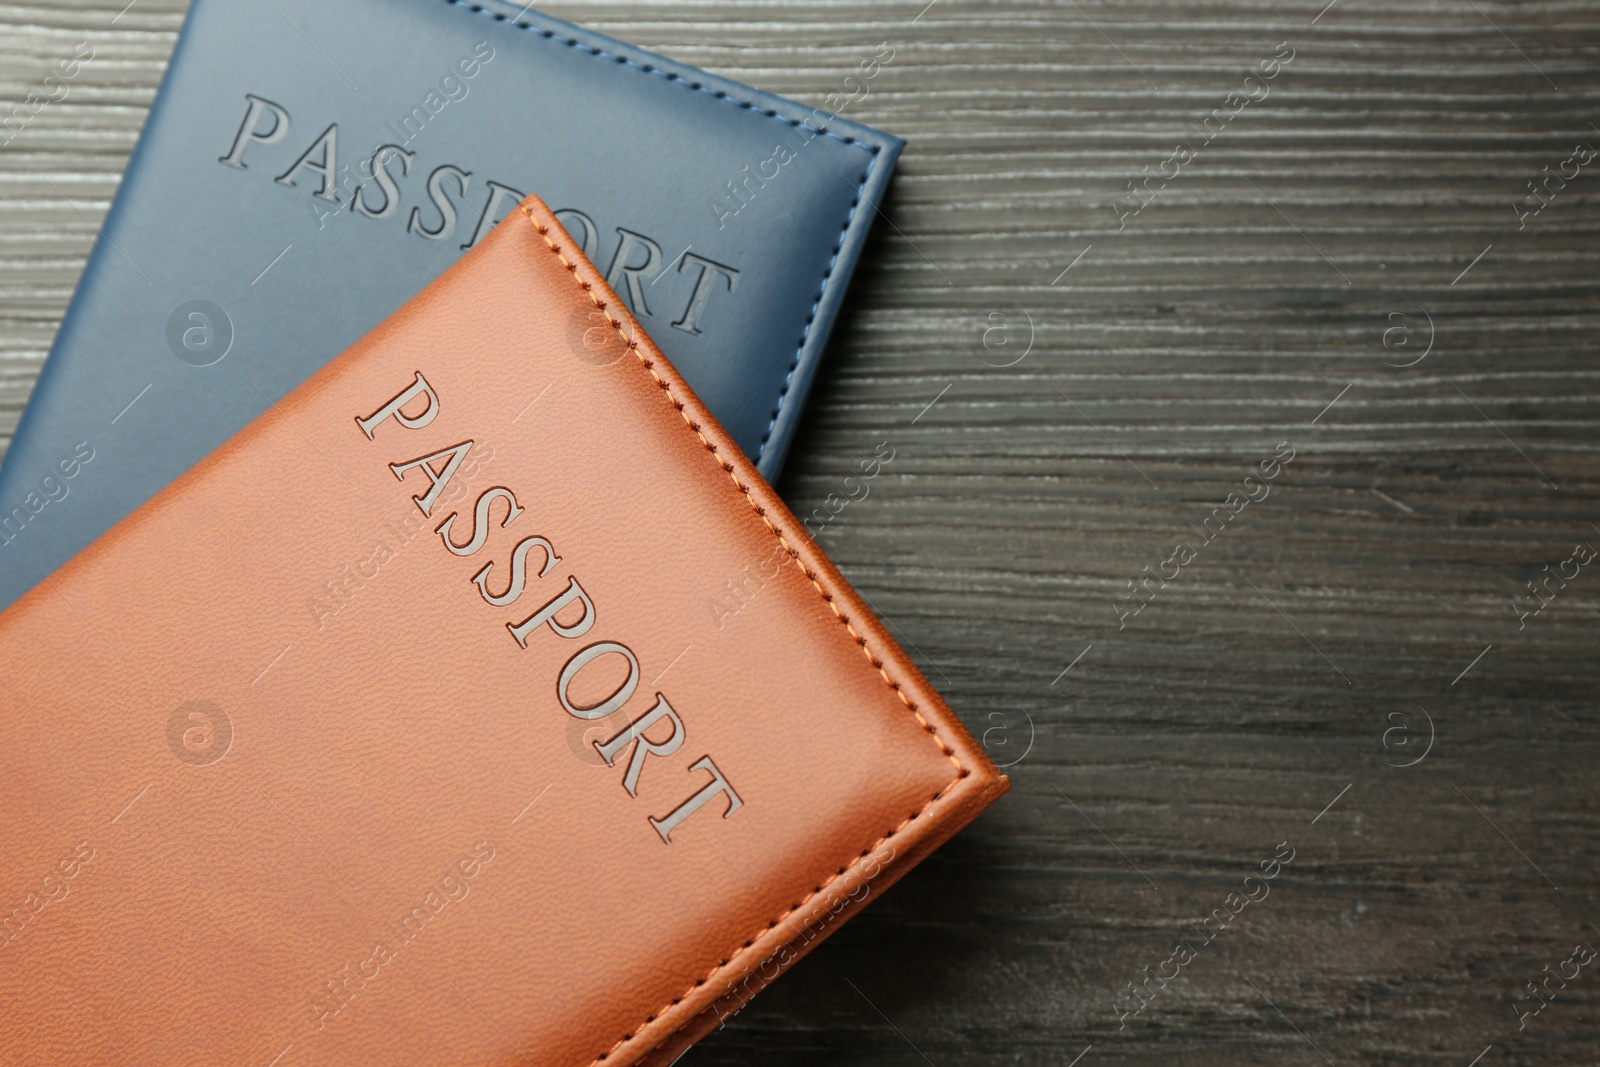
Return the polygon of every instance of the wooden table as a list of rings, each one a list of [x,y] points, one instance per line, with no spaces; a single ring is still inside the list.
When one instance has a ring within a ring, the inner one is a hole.
[[[906,2],[552,3],[552,12],[780,93],[819,103],[886,42],[894,57],[846,113],[911,142],[780,489],[805,514],[883,441],[896,456],[869,493],[827,522],[821,540],[1016,783],[1010,797],[688,1057],[686,1064],[1497,1064],[1594,1064],[1600,1051],[1600,963],[1585,968],[1519,1031],[1525,986],[1600,939],[1597,776],[1600,568],[1583,566],[1536,615],[1528,584],[1600,540],[1596,337],[1600,328],[1599,161],[1533,201],[1527,188],[1600,137],[1600,5],[1569,0],[1213,0],[913,0]],[[76,90],[0,153],[0,428],[13,427],[123,168],[179,27],[183,0],[135,0]],[[127,0],[0,1],[0,99],[14,101],[91,26],[105,26]]]

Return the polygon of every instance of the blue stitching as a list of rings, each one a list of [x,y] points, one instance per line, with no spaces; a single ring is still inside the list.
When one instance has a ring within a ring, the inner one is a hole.
[[[878,150],[874,148],[867,169],[858,182],[856,195],[853,200],[830,259],[824,272],[819,290],[808,314],[796,352],[782,384],[767,428],[761,439],[756,460],[758,464],[764,454],[788,393],[793,376],[797,369],[812,325],[844,243],[844,234],[848,232],[862,198],[862,193],[877,159]]]
[[[723,91],[712,89],[697,82],[692,82],[673,72],[663,71],[653,66],[615,55],[521,21],[513,22],[509,16],[489,10],[468,0],[443,0],[447,4],[464,7],[471,11],[564,44],[568,46],[686,86],[734,104],[743,109],[752,110],[798,129],[802,127],[848,144],[855,145],[876,155],[878,148],[860,140],[833,132],[824,127],[807,126],[801,121],[790,119],[774,110],[765,109],[738,99]]]
[[[583,52],[589,53],[713,96],[747,110],[751,110],[797,129],[804,129],[868,151],[870,156],[866,173],[862,175],[845,221],[841,229],[841,235],[848,232],[861,201],[864,189],[879,155],[880,147],[829,130],[825,127],[815,127],[734,97],[729,94],[686,79],[680,75],[601,50],[487,9],[468,0],[444,0],[446,4],[463,7],[473,12],[556,41]],[[758,465],[763,458],[805,348],[815,317],[840,254],[844,240],[841,236],[825,269],[818,292],[809,312],[793,359],[780,388],[770,420],[756,453],[755,461]]]

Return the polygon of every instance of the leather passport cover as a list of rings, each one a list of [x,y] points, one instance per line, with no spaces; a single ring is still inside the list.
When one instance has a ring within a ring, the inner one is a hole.
[[[386,322],[0,615],[0,677],[9,695],[0,740],[0,1061],[9,1064],[415,1064],[664,1065],[1004,792],[1008,784],[540,203],[530,198],[465,257]],[[738,612],[714,611],[731,580],[743,586]]]
[[[0,472],[0,607],[10,602],[401,306],[536,189],[747,455],[775,477],[902,141],[498,0],[194,0],[168,72],[93,254]],[[840,72],[877,71],[882,52],[865,45]]]

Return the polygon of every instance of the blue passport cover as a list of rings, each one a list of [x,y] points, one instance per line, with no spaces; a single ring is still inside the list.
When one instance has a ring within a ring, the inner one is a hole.
[[[539,193],[725,428],[770,480],[779,469],[848,282],[903,141],[499,0],[194,0],[153,109],[0,472],[0,607],[7,605],[389,315],[483,237],[527,193]],[[591,323],[572,323],[573,358],[585,359]]]

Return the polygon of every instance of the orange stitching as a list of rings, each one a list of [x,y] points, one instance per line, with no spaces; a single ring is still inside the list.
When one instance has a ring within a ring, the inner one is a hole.
[[[898,697],[957,770],[957,776],[919,809],[875,842],[796,904],[755,934],[703,977],[644,1021],[648,1025],[725,969],[760,938],[851,870],[890,838],[901,831],[971,773],[960,761],[956,754],[906,695],[900,683],[891,678],[883,661],[874,656],[865,637],[858,633],[847,616],[841,612],[830,593],[823,588],[815,573],[801,563],[801,568],[823,600],[846,629],[885,683]],[[639,351],[638,342],[627,336],[622,321],[609,314],[606,303],[593,292],[593,284],[578,277],[578,266],[564,257],[559,246],[551,239],[549,228],[543,225],[526,206],[521,211],[531,222],[548,247],[610,325],[625,342],[669,399],[687,426],[728,475],[737,489],[790,556],[799,562],[799,553],[750,496],[750,490],[739,479],[734,466],[721,457],[717,446],[708,440],[685,410],[685,405],[673,392],[670,384],[656,372],[653,362]],[[588,1066],[595,1067],[637,1036],[629,1033]]]

